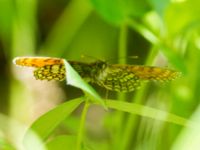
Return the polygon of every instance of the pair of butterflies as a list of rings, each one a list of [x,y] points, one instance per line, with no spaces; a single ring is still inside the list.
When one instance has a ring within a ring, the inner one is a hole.
[[[177,71],[166,68],[155,67],[151,66],[130,65],[110,64],[106,63],[108,62],[102,61],[96,61],[92,63],[86,63],[75,61],[68,61],[73,68],[78,72],[80,76],[88,82],[94,83],[109,90],[121,92],[130,92],[136,89],[141,85],[141,81],[151,81],[149,80],[159,81],[163,82],[172,80],[180,76],[181,73]],[[64,80],[66,76],[66,72],[64,64],[64,59],[59,58],[43,57],[17,57],[13,60],[14,64],[21,66],[35,67],[34,74],[35,78],[41,80],[56,80],[60,81]]]

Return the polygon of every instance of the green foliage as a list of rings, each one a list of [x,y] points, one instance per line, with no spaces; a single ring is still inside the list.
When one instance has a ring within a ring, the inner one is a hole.
[[[107,20],[107,21],[117,25],[122,24],[126,21],[127,18],[134,17],[141,17],[150,10],[150,7],[147,1],[145,0],[140,1],[134,0],[118,0],[114,1],[110,0],[91,0],[92,3],[97,11],[101,14],[103,18]]]
[[[76,144],[76,138],[75,136],[71,136],[61,135],[63,136],[59,136],[55,138],[47,143],[47,148],[50,150],[56,150],[54,149],[59,150],[63,150],[64,146],[65,148],[69,148],[73,149],[73,148]]]
[[[79,99],[72,100],[68,102],[64,103],[56,108],[50,111],[46,114],[41,117],[33,124],[32,125],[30,129],[37,133],[40,137],[42,139],[47,139],[51,132],[53,132],[56,127],[69,115],[77,108],[82,101],[82,98],[77,98]],[[27,138],[24,139],[27,140]],[[48,121],[48,125],[47,123]]]
[[[199,119],[200,114],[199,110],[200,66],[199,60],[200,56],[200,20],[199,16],[200,10],[200,1],[196,0],[165,0],[161,1],[157,0],[118,0],[114,1],[108,0],[74,0],[66,1],[58,5],[53,5],[60,3],[55,1],[51,2],[46,0],[43,5],[40,1],[12,0],[2,0],[0,3],[0,36],[2,48],[2,54],[0,51],[0,59],[4,56],[9,63],[14,56],[31,55],[37,55],[62,57],[66,59],[65,64],[67,81],[65,86],[73,86],[83,91],[82,97],[70,88],[65,91],[67,96],[71,94],[73,97],[55,107],[36,119],[26,133],[23,142],[15,139],[21,137],[24,131],[15,132],[14,136],[10,132],[14,130],[14,126],[8,126],[9,120],[0,120],[0,149],[11,150],[25,144],[27,149],[35,149],[34,145],[41,140],[42,144],[41,149],[63,149],[106,150],[117,149],[121,150],[132,149],[141,150],[146,149],[151,150],[160,149],[165,150],[172,149],[174,150],[199,149]],[[81,54],[85,54],[98,59],[104,58],[108,60],[115,58],[126,58],[118,61],[121,63],[131,62],[126,59],[127,56],[139,55],[138,63],[149,65],[157,65],[168,66],[176,69],[184,73],[181,78],[166,84],[143,84],[141,88],[133,93],[125,95],[118,93],[115,97],[115,93],[107,94],[113,98],[104,98],[104,94],[99,94],[101,89],[95,89],[86,83],[70,65],[67,60],[71,59],[79,61]],[[31,94],[35,89],[29,90],[34,85],[32,81],[26,79],[24,73],[19,73],[18,79],[23,81],[23,85],[10,77],[8,71],[11,67],[5,63],[1,63],[6,72],[4,78],[0,74],[0,82],[10,85],[9,90],[5,91],[4,84],[1,84],[0,94],[10,93],[9,98],[1,100],[0,102],[8,100],[10,105],[8,109],[10,116],[29,123],[32,114],[29,111],[34,103],[30,100],[52,89],[45,87],[40,94]],[[33,140],[29,133],[32,131],[38,135],[38,140]],[[17,71],[13,71],[13,75],[17,74]],[[51,97],[46,100],[52,101]],[[25,77],[22,80],[19,76]],[[97,109],[101,109],[100,113]]]

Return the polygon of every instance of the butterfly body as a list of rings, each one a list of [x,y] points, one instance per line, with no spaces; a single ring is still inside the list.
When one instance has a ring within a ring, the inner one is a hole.
[[[94,83],[109,90],[121,92],[129,92],[134,90],[138,88],[143,80],[149,81],[150,80],[161,81],[161,82],[165,81],[169,81],[174,79],[180,76],[180,72],[175,71],[167,68],[163,68],[150,66],[130,65],[109,64],[104,61],[96,61],[92,63],[86,63],[75,61],[68,61],[73,68],[77,71],[80,76],[88,82]],[[61,81],[65,79],[67,72],[64,65],[64,60],[59,58],[43,57],[18,57],[14,59],[14,64],[22,66],[35,67],[34,73],[35,79],[46,80],[56,80]]]

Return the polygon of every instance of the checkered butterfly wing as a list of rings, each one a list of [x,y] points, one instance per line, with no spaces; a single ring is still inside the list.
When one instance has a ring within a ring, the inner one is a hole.
[[[58,58],[44,57],[17,57],[13,60],[14,64],[21,66],[32,67],[36,68],[34,71],[34,75],[36,79],[45,80],[56,80],[61,81],[65,79],[65,69],[63,59]]]
[[[140,86],[141,81],[145,81],[143,80],[149,81],[151,80],[163,82],[164,81],[169,81],[174,79],[180,76],[180,72],[179,72],[165,68],[153,67],[149,66],[129,65],[121,65],[115,64],[117,65],[107,65],[107,67],[101,73],[98,77],[97,84],[104,87],[109,90],[124,92],[128,92],[132,91],[136,89]]]
[[[97,81],[97,84],[101,86],[106,88],[106,89],[114,91],[118,91],[125,92],[132,91],[140,86],[140,80],[138,76],[133,72],[129,72],[126,68],[127,67],[121,66],[111,65],[107,65],[107,66],[99,75],[96,81]]]

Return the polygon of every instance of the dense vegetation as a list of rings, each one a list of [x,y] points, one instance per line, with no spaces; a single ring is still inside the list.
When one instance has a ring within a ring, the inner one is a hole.
[[[199,73],[200,65],[199,61],[200,55],[200,32],[199,28],[200,18],[200,2],[196,0],[121,0],[73,0],[63,1],[45,0],[41,1],[31,0],[0,0],[0,66],[1,70],[0,79],[0,149],[6,150],[19,149],[40,149],[61,150],[65,149],[106,150],[110,149],[117,150],[167,150],[171,149],[178,150],[199,149],[199,133],[200,128],[199,95],[200,82]],[[182,72],[182,78],[166,83],[143,83],[140,89],[126,94],[118,92],[110,92],[106,94],[106,90],[99,86],[87,84],[67,62],[64,63],[67,70],[67,81],[60,82],[35,80],[31,68],[18,68],[12,64],[12,59],[18,56],[42,56],[57,57],[75,61],[91,62],[97,60],[104,60],[111,64],[133,64],[171,68]],[[131,59],[135,55],[138,59]],[[80,55],[86,55],[83,59]]]

